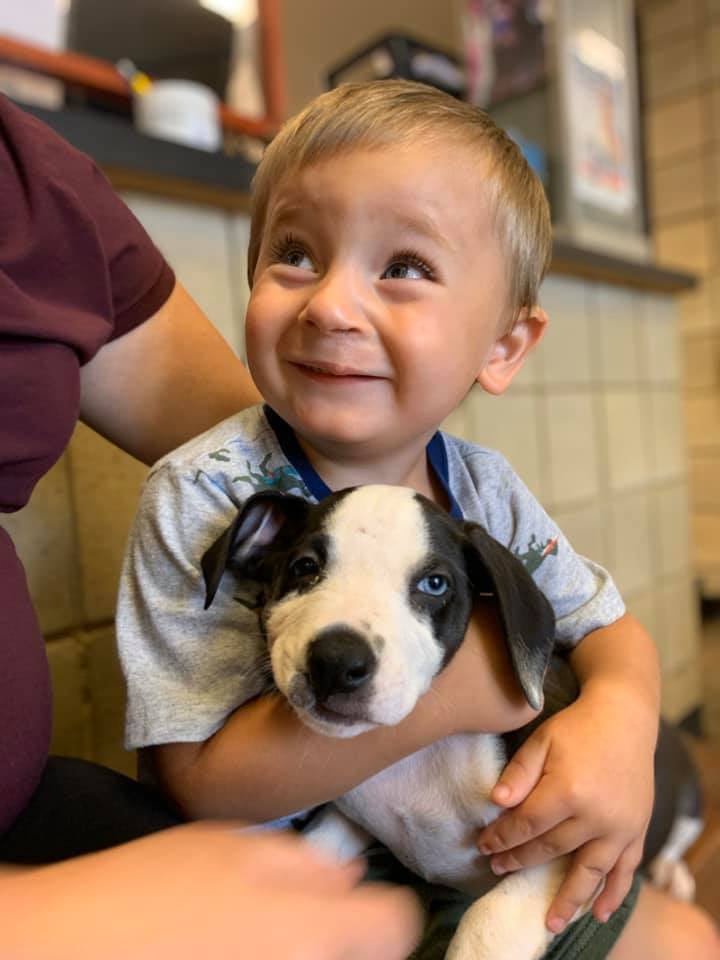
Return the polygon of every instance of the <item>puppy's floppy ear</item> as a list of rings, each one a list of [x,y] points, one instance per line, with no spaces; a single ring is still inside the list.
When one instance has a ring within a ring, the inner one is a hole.
[[[543,682],[554,644],[555,620],[552,608],[521,561],[477,524],[465,523],[464,529],[471,546],[469,561],[470,576],[476,593],[489,592],[496,596],[508,647],[514,669],[528,703],[535,709],[540,710],[543,704]]]
[[[289,523],[293,530],[299,529],[310,506],[306,501],[298,497],[273,492],[254,494],[248,499],[231,524],[207,550],[202,557],[201,564],[206,590],[204,609],[208,609],[213,600],[225,571],[231,562],[240,571],[247,571],[266,554],[276,541],[282,531],[287,532]]]

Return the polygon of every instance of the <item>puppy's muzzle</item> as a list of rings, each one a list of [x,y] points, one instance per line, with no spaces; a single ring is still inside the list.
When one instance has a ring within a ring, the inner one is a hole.
[[[368,691],[377,668],[377,658],[369,644],[359,633],[346,626],[334,626],[323,631],[310,643],[307,654],[307,668],[308,682],[317,704],[322,705],[337,701],[338,697],[357,695],[362,696]]]

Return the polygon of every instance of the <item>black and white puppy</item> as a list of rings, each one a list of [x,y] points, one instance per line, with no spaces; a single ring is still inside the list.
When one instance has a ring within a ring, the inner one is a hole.
[[[522,563],[477,524],[456,521],[420,494],[403,487],[366,486],[335,493],[316,506],[294,496],[271,493],[253,495],[224,534],[207,551],[202,560],[208,608],[227,569],[239,580],[257,582],[262,592],[260,619],[267,639],[275,684],[307,725],[327,736],[351,737],[378,725],[394,725],[408,715],[461,644],[476,596],[490,593],[496,598],[513,667],[529,703],[546,715],[567,705],[577,695],[573,676],[553,658],[554,622],[553,610]],[[496,878],[474,844],[478,830],[499,815],[489,796],[512,750],[523,738],[515,733],[511,740],[494,735],[458,735],[439,741],[384,770],[325,808],[313,824],[308,837],[341,856],[355,856],[377,837],[403,863],[426,880],[456,887],[478,897],[460,923],[446,956],[454,960],[537,960],[553,938],[544,925],[547,911],[568,866],[565,859]]]

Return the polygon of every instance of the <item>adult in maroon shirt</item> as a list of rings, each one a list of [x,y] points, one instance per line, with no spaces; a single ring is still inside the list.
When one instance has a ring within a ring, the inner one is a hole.
[[[190,960],[207,951],[217,960],[253,955],[275,960],[312,956],[319,960],[399,960],[410,952],[419,931],[419,912],[406,893],[357,886],[358,866],[341,867],[325,860],[296,838],[238,833],[221,825],[195,824],[160,830],[178,821],[160,801],[133,780],[84,761],[47,758],[51,713],[51,695],[45,650],[19,557],[0,523],[0,956],[39,960],[127,960]],[[194,435],[259,398],[244,367],[181,286],[146,234],[91,161],[0,95],[0,515],[22,508],[40,478],[63,453],[78,417],[140,460],[150,463]],[[35,869],[10,863],[51,863]],[[159,829],[153,836],[121,842]]]
[[[149,461],[254,399],[245,369],[180,288],[165,260],[92,162],[6,99],[0,99],[0,454],[0,513],[18,510],[26,504],[37,481],[60,457],[80,416],[145,461]],[[28,594],[22,567],[8,534],[0,527],[0,836],[8,830],[38,785],[47,754],[50,731],[51,699],[45,648]],[[147,325],[140,335],[124,340],[125,335]]]

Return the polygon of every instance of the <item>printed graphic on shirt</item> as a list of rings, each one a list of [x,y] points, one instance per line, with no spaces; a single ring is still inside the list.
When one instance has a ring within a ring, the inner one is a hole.
[[[310,493],[300,476],[294,468],[286,464],[271,469],[268,462],[273,454],[269,452],[263,459],[255,471],[250,462],[246,460],[246,466],[247,474],[233,477],[233,482],[247,482],[255,492],[265,492],[269,490],[276,490],[282,493],[290,493],[295,491],[301,496],[309,497]]]
[[[526,551],[523,553],[516,549],[515,554],[525,565],[529,573],[532,574],[537,570],[546,558],[551,555],[557,555],[558,551],[558,537],[550,538],[543,543],[538,542],[535,534],[532,534]]]
[[[223,462],[229,462],[231,458],[230,451],[225,448],[220,449],[209,453],[208,456],[212,459]]]

